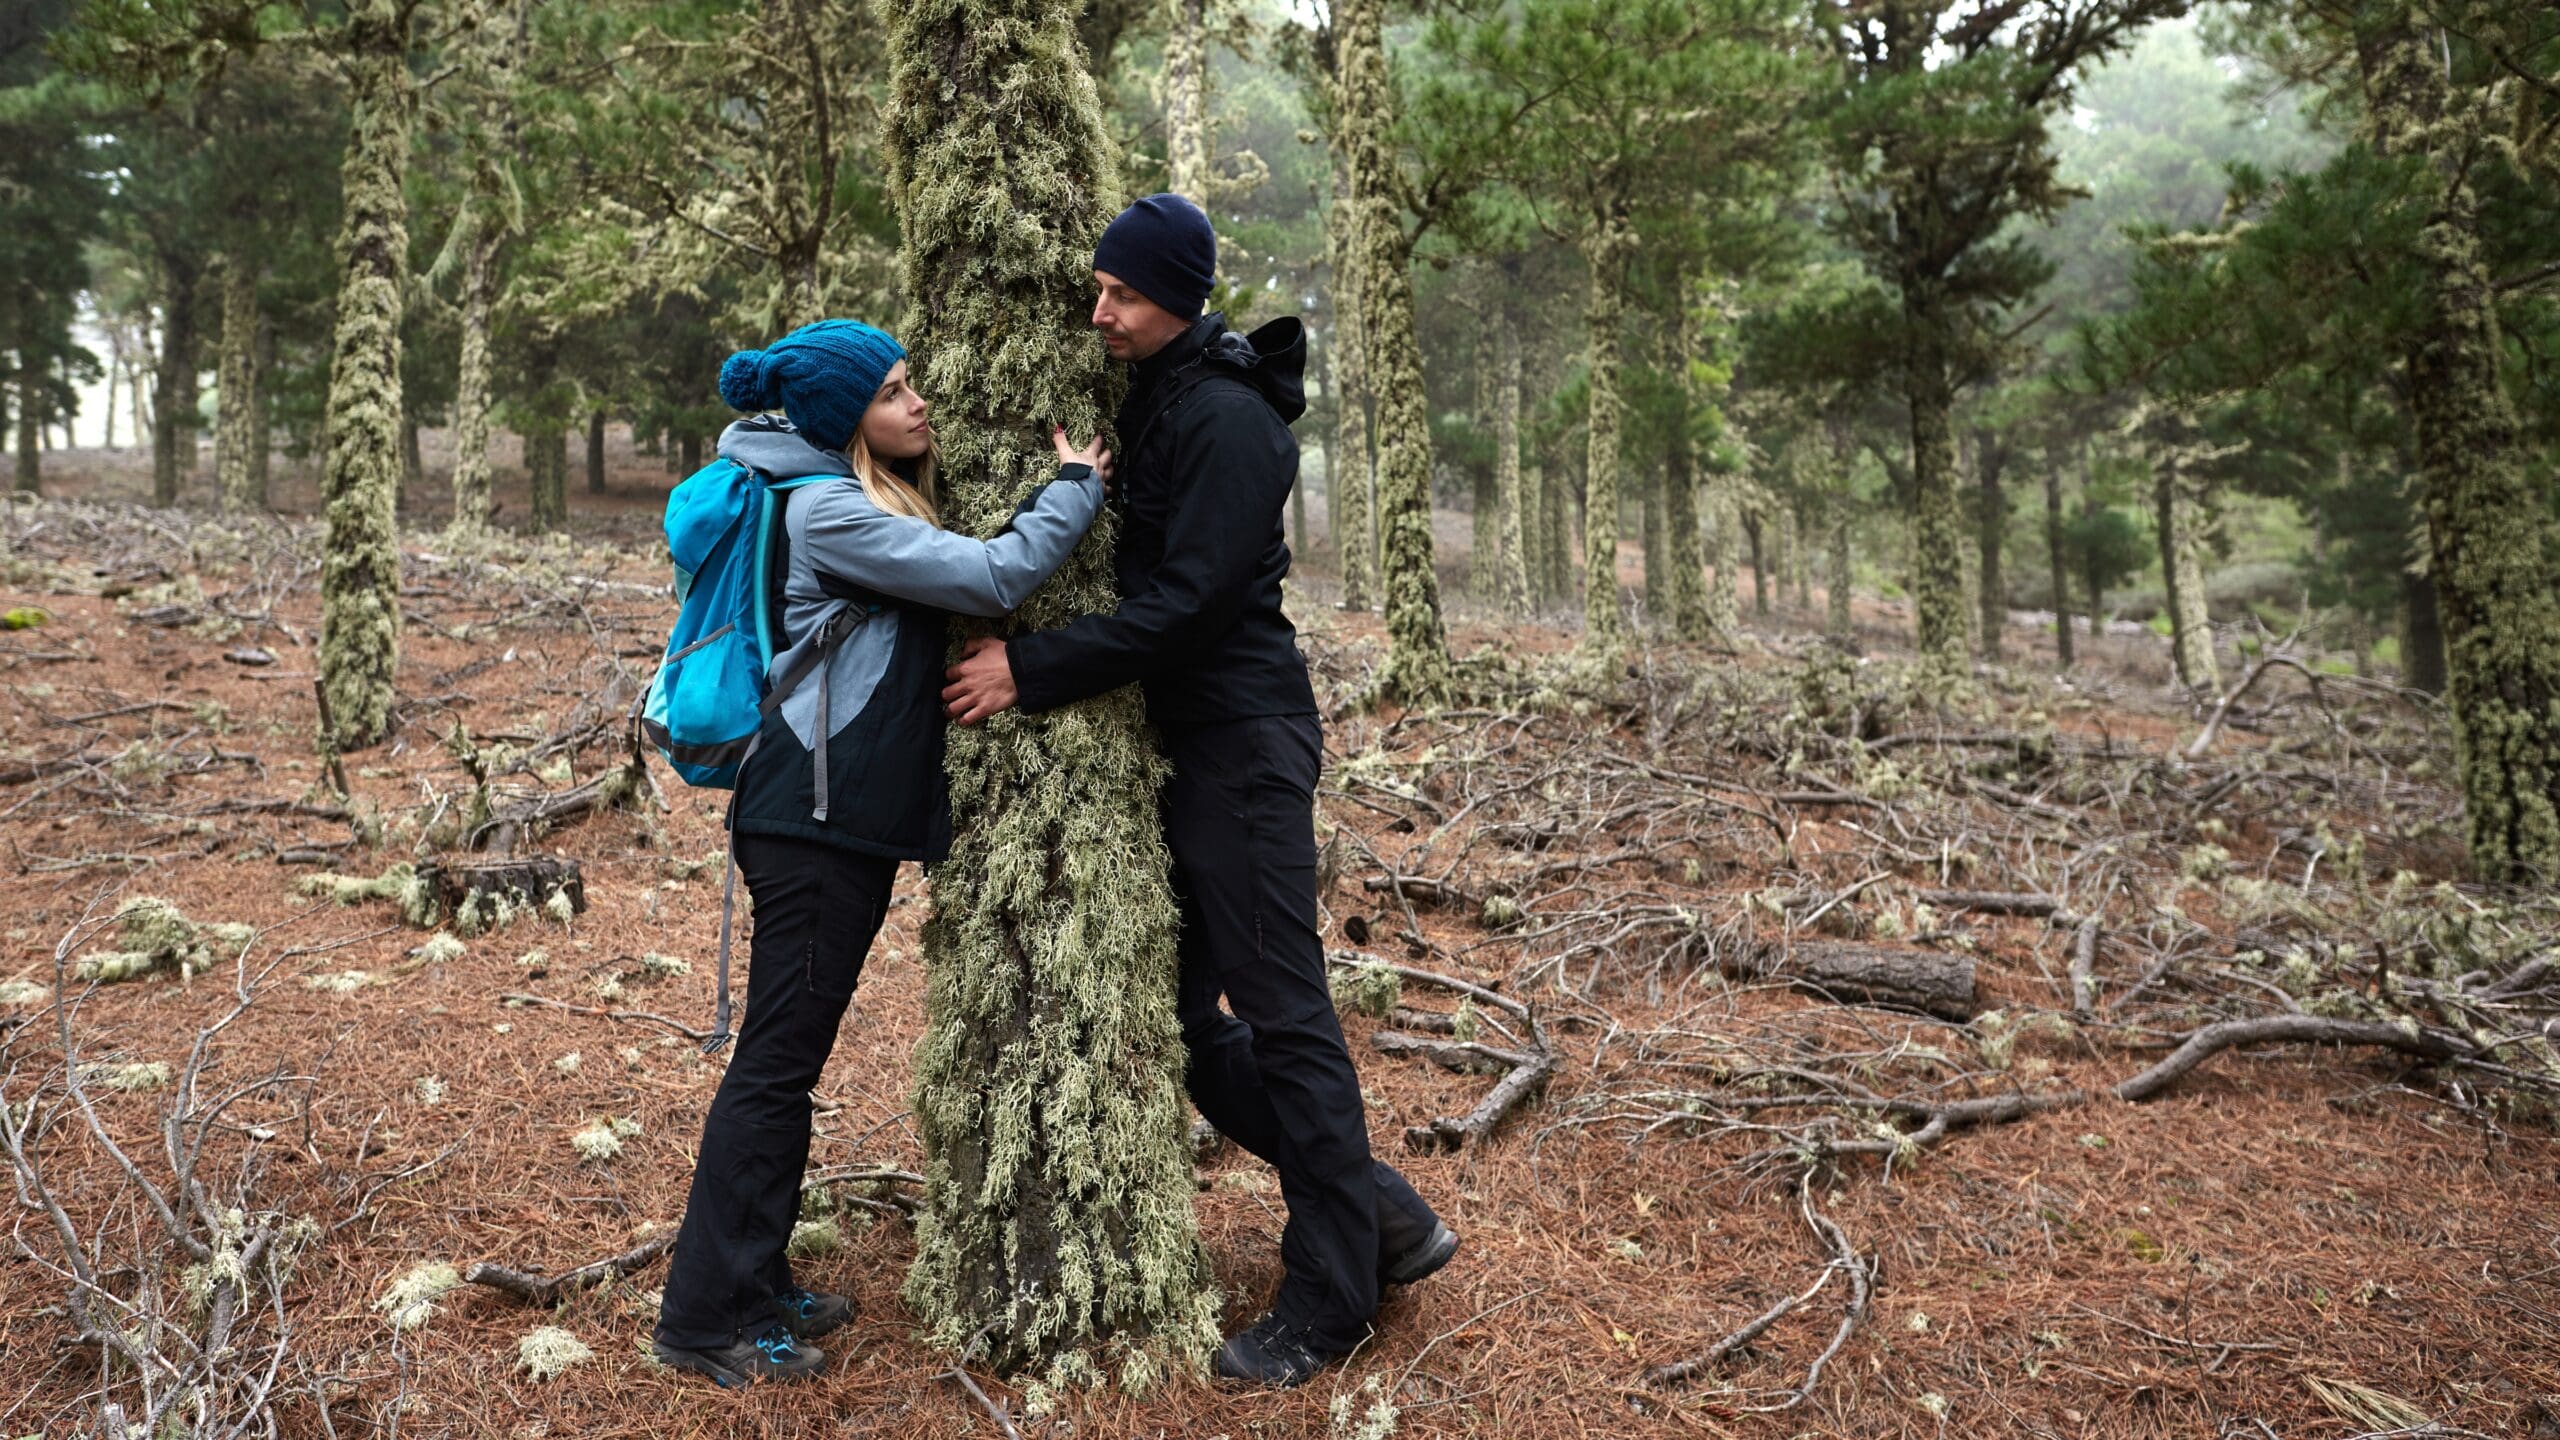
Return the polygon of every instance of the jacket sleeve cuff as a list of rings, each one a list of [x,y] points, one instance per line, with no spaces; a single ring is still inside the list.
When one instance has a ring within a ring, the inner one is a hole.
[[[1016,708],[1027,714],[1051,710],[1080,697],[1064,693],[1058,681],[1060,669],[1056,661],[1052,632],[1031,632],[1007,641],[1006,654],[1017,694]]]

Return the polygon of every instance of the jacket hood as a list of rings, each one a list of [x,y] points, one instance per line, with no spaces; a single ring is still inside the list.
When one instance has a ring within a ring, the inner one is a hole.
[[[1276,318],[1243,335],[1228,329],[1222,313],[1214,312],[1204,316],[1184,340],[1198,342],[1198,364],[1230,371],[1261,394],[1285,423],[1294,423],[1306,410],[1303,376],[1306,358],[1305,331],[1297,317]]]
[[[717,445],[717,455],[777,481],[813,476],[850,476],[852,463],[841,453],[822,448],[803,437],[787,419],[773,415],[758,415],[732,423],[722,432]]]

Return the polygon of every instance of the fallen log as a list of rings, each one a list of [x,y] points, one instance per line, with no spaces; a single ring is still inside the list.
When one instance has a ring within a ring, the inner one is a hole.
[[[2029,892],[1979,892],[1948,890],[1921,890],[1916,892],[1916,899],[1939,910],[1965,910],[1979,913],[2031,917],[2050,917],[2060,908],[2059,900],[2051,896]]]
[[[1914,1011],[1950,1021],[1969,1021],[1979,1012],[1975,984],[1976,961],[1967,956],[1848,942],[1799,942],[1789,948],[1765,947],[1755,955],[1739,957],[1725,969],[1739,978],[1784,980],[1798,988],[1837,1003],[1876,1005]]]

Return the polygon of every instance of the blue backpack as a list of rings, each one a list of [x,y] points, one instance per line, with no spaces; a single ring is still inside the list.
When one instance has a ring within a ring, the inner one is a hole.
[[[783,527],[787,491],[839,477],[815,476],[776,480],[722,458],[685,479],[669,496],[664,521],[679,611],[661,664],[636,708],[640,734],[690,786],[733,790],[767,719],[872,611],[842,611],[784,674],[769,677],[772,660],[783,647],[780,562],[788,549]],[[729,962],[735,887],[734,843],[724,879],[719,956],[718,1029],[704,1048],[714,1051],[730,1038]],[[818,693],[818,743],[813,749],[816,820],[827,818],[827,692],[823,684]]]

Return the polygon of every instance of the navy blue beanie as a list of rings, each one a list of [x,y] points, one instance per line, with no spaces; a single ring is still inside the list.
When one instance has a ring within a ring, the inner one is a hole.
[[[781,408],[802,436],[826,448],[840,450],[849,446],[865,413],[892,368],[906,355],[902,345],[885,331],[854,320],[823,320],[800,328],[762,350],[736,351],[722,365],[717,386],[724,402],[741,411],[758,412]]]
[[[1130,205],[1107,227],[1095,249],[1093,269],[1115,276],[1161,307],[1182,319],[1197,319],[1212,288],[1216,269],[1216,237],[1209,218],[1189,199],[1168,193],[1149,196]]]

